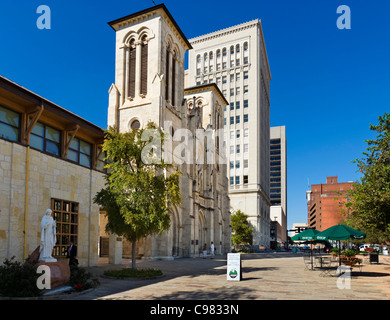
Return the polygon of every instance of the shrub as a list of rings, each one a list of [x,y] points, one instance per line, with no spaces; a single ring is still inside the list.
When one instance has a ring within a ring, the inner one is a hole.
[[[70,266],[70,272],[71,270],[69,285],[73,287],[75,291],[81,291],[97,287],[100,283],[98,279],[93,277],[92,273],[88,272],[83,268],[76,265],[72,265],[74,266]]]
[[[347,250],[344,252],[343,253],[346,257],[350,257],[355,255],[358,254],[355,250]]]
[[[37,280],[40,275],[36,273],[35,262],[27,261],[23,264],[14,260],[15,256],[10,259],[5,259],[3,264],[0,268],[0,296],[13,297],[35,297],[41,295],[41,290],[37,286]]]

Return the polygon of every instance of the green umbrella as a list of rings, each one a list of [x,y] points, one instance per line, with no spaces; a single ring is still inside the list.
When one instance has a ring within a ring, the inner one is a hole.
[[[339,244],[339,255],[340,253],[340,240],[357,239],[362,239],[366,237],[366,234],[345,225],[335,225],[321,232],[316,235],[316,239],[321,240],[338,240]],[[341,262],[339,258],[339,265],[341,265]]]
[[[292,237],[291,238],[292,241],[302,240],[306,240],[311,242],[316,240],[316,235],[320,233],[318,230],[314,229],[307,229],[302,232]],[[310,245],[310,251],[312,270],[313,268],[313,260],[312,249]]]
[[[312,229],[307,229],[302,232],[298,234],[291,237],[291,240],[295,241],[300,240],[307,240],[311,241],[312,240],[316,240],[316,235],[320,233],[318,230]]]

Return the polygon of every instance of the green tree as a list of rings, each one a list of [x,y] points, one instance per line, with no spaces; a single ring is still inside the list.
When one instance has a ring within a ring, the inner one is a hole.
[[[348,220],[351,225],[367,234],[367,240],[371,242],[383,242],[390,241],[390,114],[386,113],[378,118],[378,125],[370,125],[370,129],[376,132],[377,136],[375,140],[366,140],[368,147],[364,153],[362,158],[354,161],[357,165],[359,170],[364,176],[357,182],[349,193],[350,200],[346,206],[351,209]]]
[[[111,127],[106,131],[103,149],[106,153],[107,166],[106,185],[94,198],[94,202],[100,205],[106,212],[108,220],[106,230],[121,236],[132,242],[132,268],[136,270],[136,260],[135,256],[136,246],[136,241],[151,235],[159,234],[170,228],[170,211],[173,207],[181,204],[181,198],[179,186],[179,180],[180,172],[173,169],[172,165],[164,163],[159,153],[162,149],[163,135],[154,123],[149,123],[146,128],[124,133],[118,133],[116,129]]]
[[[234,245],[252,245],[253,237],[252,232],[253,234],[253,228],[248,221],[248,216],[238,209],[231,217],[232,237],[232,241]]]

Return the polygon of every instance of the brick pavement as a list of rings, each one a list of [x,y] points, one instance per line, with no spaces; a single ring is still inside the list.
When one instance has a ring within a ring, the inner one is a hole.
[[[122,280],[100,277],[101,286],[87,293],[74,297],[67,297],[71,300],[169,300],[173,299],[178,300],[390,300],[390,258],[380,257],[380,264],[369,264],[366,260],[361,272],[353,270],[350,284],[350,288],[340,289],[337,284],[340,278],[334,277],[321,277],[319,271],[305,270],[302,255],[286,252],[242,255],[243,280],[239,282],[226,281],[226,256],[218,256],[214,259],[190,258],[183,258],[172,261],[155,261],[137,260],[137,268],[160,268],[165,275],[159,278],[147,280]],[[124,264],[117,266],[105,264],[87,269],[97,275],[102,275],[105,269],[118,269],[130,266],[130,260],[124,260]],[[349,284],[345,281],[338,284],[345,285]]]

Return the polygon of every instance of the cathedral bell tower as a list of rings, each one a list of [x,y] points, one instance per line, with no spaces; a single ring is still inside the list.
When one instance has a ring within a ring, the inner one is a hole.
[[[139,12],[108,23],[116,31],[116,53],[115,82],[109,90],[108,126],[117,126],[121,132],[144,127],[150,121],[155,122],[160,128],[164,128],[164,124],[167,120],[175,128],[180,128],[182,119],[185,114],[182,104],[184,92],[184,72],[185,52],[192,47],[163,3]]]

